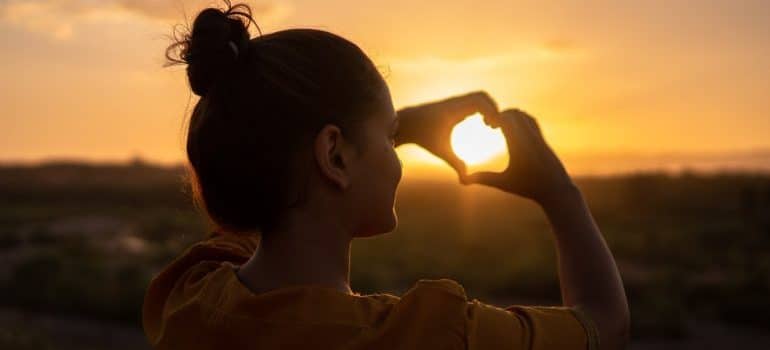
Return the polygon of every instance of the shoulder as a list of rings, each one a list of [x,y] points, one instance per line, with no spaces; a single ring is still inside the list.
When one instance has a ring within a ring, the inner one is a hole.
[[[507,344],[507,346],[524,346],[531,349],[598,349],[598,334],[592,320],[578,307],[526,305],[511,305],[504,308],[484,303],[475,299],[468,303],[467,322],[469,349],[481,349],[488,348],[494,344]]]
[[[467,300],[467,296],[463,286],[459,283],[451,279],[443,278],[439,279],[420,279],[403,295],[406,296],[418,294],[440,295],[457,299]]]
[[[352,342],[354,348],[360,349],[377,348],[421,348],[462,349],[466,343],[465,331],[466,327],[466,299],[464,289],[459,283],[449,279],[422,279],[412,284],[401,296],[379,294],[362,296],[363,302],[358,305],[359,311],[367,315],[364,329]]]
[[[413,284],[399,299],[397,303],[391,310],[391,317],[403,319],[406,324],[413,324],[413,327],[421,328],[426,327],[432,328],[442,325],[449,329],[463,329],[468,301],[463,287],[456,281],[449,279],[421,279]]]
[[[451,279],[420,279],[400,298],[399,312],[410,317],[413,321],[405,321],[412,327],[424,330],[428,335],[431,330],[440,329],[455,334],[460,334],[470,349],[515,348],[548,349],[556,348],[569,349],[598,349],[598,335],[591,319],[578,307],[513,305],[502,307],[469,298],[461,284]]]
[[[414,315],[423,315],[420,317],[443,319],[443,321],[456,320],[465,314],[465,309],[467,305],[467,298],[463,287],[456,281],[449,279],[420,279],[411,286],[398,300],[398,306],[394,311],[408,313]]]
[[[214,232],[205,239],[190,246],[180,255],[153,277],[146,290],[142,310],[143,327],[148,338],[153,341],[159,337],[166,324],[166,317],[180,311],[182,307],[195,305],[195,301],[204,300],[204,296],[209,295],[213,291],[207,291],[207,286],[223,287],[221,282],[227,278],[229,270],[233,264],[238,265],[248,260],[258,244],[258,236],[241,236]]]
[[[257,246],[259,241],[258,237],[243,236],[215,233],[205,239],[191,245],[181,254],[161,270],[151,281],[146,292],[145,299],[150,298],[165,300],[173,290],[186,285],[197,284],[202,280],[207,279],[213,271],[233,265],[239,265],[247,261],[253,253]]]

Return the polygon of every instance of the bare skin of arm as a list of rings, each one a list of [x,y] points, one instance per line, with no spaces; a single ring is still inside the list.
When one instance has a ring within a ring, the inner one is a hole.
[[[558,158],[545,141],[536,120],[524,112],[516,109],[498,112],[496,102],[482,90],[472,93],[399,110],[400,126],[396,138],[396,145],[416,143],[444,160],[457,171],[460,181],[465,184],[481,184],[497,188],[506,192],[533,200],[543,209],[550,223],[554,235],[557,252],[562,299],[565,306],[579,306],[592,318],[598,328],[601,349],[623,349],[628,342],[630,323],[630,317],[625,293],[621,278],[613,257],[580,191],[575,185]],[[486,124],[492,127],[500,127],[506,138],[510,158],[508,168],[500,173],[485,172],[466,174],[466,166],[453,152],[449,141],[452,127],[475,112],[482,113]]]
[[[622,349],[628,344],[630,321],[630,316],[623,284],[614,259],[580,191],[574,184],[558,158],[546,143],[534,118],[519,110],[514,109],[501,112],[499,124],[507,140],[510,159],[508,168],[501,173],[481,172],[468,175],[466,182],[488,185],[510,193],[531,199],[541,206],[549,221],[554,235],[557,252],[562,301],[565,306],[580,306],[594,321],[598,329],[601,350]]]

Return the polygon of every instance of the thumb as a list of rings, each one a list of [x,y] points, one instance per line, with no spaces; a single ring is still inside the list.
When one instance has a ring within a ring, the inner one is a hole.
[[[493,172],[483,171],[470,174],[465,177],[463,183],[466,184],[481,184],[496,187],[500,187],[500,174]]]
[[[463,182],[467,172],[467,168],[465,163],[460,158],[453,154],[444,157],[445,160],[457,173],[460,181]]]

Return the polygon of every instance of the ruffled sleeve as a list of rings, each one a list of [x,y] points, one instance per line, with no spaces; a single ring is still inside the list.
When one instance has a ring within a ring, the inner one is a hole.
[[[145,294],[142,312],[143,329],[150,343],[154,345],[158,342],[164,331],[166,320],[173,311],[193,300],[206,281],[210,272],[222,262],[229,262],[239,265],[247,261],[253,253],[259,242],[258,236],[239,236],[232,234],[214,232],[205,239],[193,245],[155,276],[150,283]]]

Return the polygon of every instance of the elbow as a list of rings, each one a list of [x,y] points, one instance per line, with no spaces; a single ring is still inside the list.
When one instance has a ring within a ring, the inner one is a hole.
[[[604,350],[612,350],[625,349],[630,343],[631,322],[630,317],[630,313],[626,304],[609,307],[605,305],[593,307],[587,307],[588,311],[592,313],[599,340],[599,349]]]
[[[630,332],[631,326],[630,314],[627,309],[623,316],[620,317],[618,324],[618,328],[615,335],[618,343],[616,349],[625,349],[629,345],[630,341],[631,331]]]
[[[622,304],[621,311],[619,316],[619,320],[620,328],[618,332],[618,335],[624,348],[629,344],[631,335],[631,318],[630,311],[627,300],[624,296]]]
[[[631,324],[630,313],[627,307],[622,310],[623,311],[618,312],[609,319],[604,328],[605,332],[604,336],[600,336],[601,340],[607,346],[600,346],[601,349],[613,350],[618,349],[626,349],[630,342],[631,330]]]

